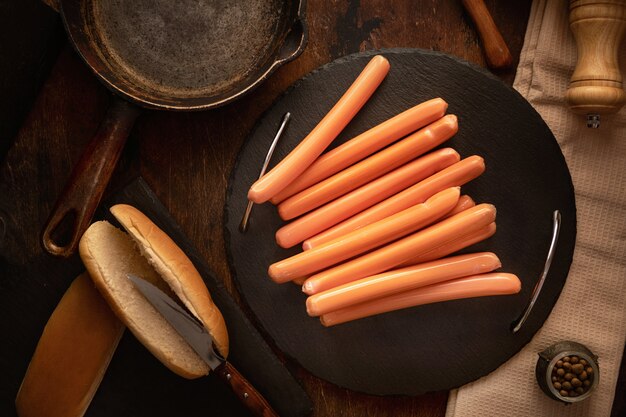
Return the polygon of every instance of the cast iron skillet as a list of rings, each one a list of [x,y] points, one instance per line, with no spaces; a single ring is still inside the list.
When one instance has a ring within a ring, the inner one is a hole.
[[[73,172],[44,229],[42,238],[45,249],[55,255],[67,257],[75,251],[80,237],[89,224],[109,180],[128,135],[140,110],[136,105],[147,108],[169,110],[206,110],[228,103],[249,92],[269,76],[277,67],[298,57],[307,42],[304,15],[305,0],[106,0],[60,0],[61,14],[70,39],[80,55],[105,85],[124,100],[118,99],[111,106],[92,142],[88,145]]]

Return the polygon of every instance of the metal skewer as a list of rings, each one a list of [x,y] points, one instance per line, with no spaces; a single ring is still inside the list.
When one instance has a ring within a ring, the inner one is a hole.
[[[265,173],[277,144],[282,135],[285,128],[287,124],[290,119],[290,113],[288,112],[283,115],[283,116],[278,130],[271,144],[262,166],[260,173],[258,178],[261,178]],[[252,208],[254,203],[249,200],[245,211],[240,224],[239,228],[242,233],[246,232],[248,227],[248,223]]]
[[[554,256],[557,244],[561,222],[561,216],[559,210],[555,210],[553,213],[553,232],[551,241],[547,256],[542,273],[538,281],[533,290],[531,298],[522,316],[512,330],[516,334],[520,329],[530,314],[540,293],[551,266],[552,261]]]

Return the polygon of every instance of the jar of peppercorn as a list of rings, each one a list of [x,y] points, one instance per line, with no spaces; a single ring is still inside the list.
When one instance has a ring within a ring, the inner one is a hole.
[[[582,344],[570,341],[561,341],[540,352],[536,367],[536,377],[540,387],[551,398],[568,404],[581,401],[589,397],[599,382],[599,370],[597,362],[598,357]]]

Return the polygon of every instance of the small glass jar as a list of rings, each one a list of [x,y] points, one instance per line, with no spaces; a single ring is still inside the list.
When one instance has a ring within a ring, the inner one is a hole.
[[[579,343],[571,341],[563,341],[554,344],[538,354],[539,358],[536,365],[536,378],[539,385],[543,392],[551,398],[568,404],[582,401],[591,395],[599,383],[599,376],[598,357],[591,352],[588,348]],[[584,393],[576,396],[563,396],[554,386],[552,379],[553,374],[552,372],[558,361],[568,356],[570,357],[575,356],[586,361],[593,371],[590,385]]]

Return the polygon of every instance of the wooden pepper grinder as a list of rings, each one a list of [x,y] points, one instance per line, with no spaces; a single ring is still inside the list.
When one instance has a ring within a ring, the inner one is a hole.
[[[626,94],[623,89],[623,82],[618,60],[618,53],[620,45],[626,31],[626,0],[570,0],[570,26],[577,44],[578,60],[575,70],[572,76],[566,96],[570,107],[573,112],[587,115],[587,127],[598,128],[600,124],[600,114],[617,113],[626,101]]]

